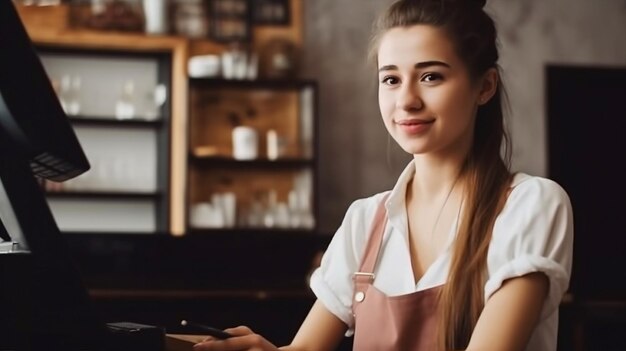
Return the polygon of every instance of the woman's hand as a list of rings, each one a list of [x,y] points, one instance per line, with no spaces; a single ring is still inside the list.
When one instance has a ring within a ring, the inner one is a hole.
[[[239,326],[239,327],[227,329],[225,331],[234,336],[230,338],[222,340],[211,337],[209,337],[202,342],[194,345],[193,350],[196,351],[234,351],[238,350],[261,351],[275,351],[279,349],[261,336],[255,333],[249,328],[245,326]]]
[[[237,351],[241,350],[256,351],[328,351],[336,349],[348,327],[338,318],[326,309],[321,302],[316,301],[292,342],[290,345],[278,348],[261,336],[255,333],[247,327],[241,326],[236,328],[226,329],[225,331],[234,336],[224,340],[221,340],[211,337],[200,343],[194,346],[193,351]]]

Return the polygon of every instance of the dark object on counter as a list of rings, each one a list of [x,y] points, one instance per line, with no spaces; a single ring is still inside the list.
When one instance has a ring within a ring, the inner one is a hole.
[[[150,351],[162,351],[165,347],[165,329],[161,327],[128,322],[107,323],[108,329],[111,335],[111,345],[117,350]]]

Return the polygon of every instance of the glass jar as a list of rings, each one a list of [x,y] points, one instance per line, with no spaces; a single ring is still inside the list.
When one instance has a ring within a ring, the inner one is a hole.
[[[143,31],[144,27],[144,18],[141,0],[74,0],[71,4],[71,17],[73,26],[89,28],[101,30],[135,31]]]
[[[206,13],[206,7],[202,1],[188,1],[183,3],[178,3],[175,8],[174,15],[174,20],[173,20],[175,32],[180,35],[191,38],[204,38],[208,36],[209,27]]]

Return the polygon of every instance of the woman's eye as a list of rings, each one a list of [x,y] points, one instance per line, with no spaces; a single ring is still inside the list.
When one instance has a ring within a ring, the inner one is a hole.
[[[428,73],[424,75],[423,75],[421,79],[421,81],[426,82],[432,82],[440,80],[443,78],[442,75],[441,75],[437,73]]]
[[[397,78],[392,76],[389,76],[382,79],[382,83],[388,85],[393,85],[398,83],[398,79]]]

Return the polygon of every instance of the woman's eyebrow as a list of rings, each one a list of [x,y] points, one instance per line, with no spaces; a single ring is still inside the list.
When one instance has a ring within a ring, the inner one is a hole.
[[[426,61],[424,62],[420,62],[415,64],[414,67],[418,69],[422,69],[427,67],[436,66],[440,66],[448,68],[450,68],[452,67],[448,64],[444,62],[440,61]]]
[[[380,67],[378,70],[378,72],[387,71],[391,71],[396,70],[398,69],[396,65],[387,65]]]
[[[414,68],[419,69],[421,69],[434,66],[440,66],[448,68],[452,67],[448,64],[444,62],[440,61],[425,61],[423,62],[419,62],[414,65]],[[381,66],[378,70],[379,72],[396,70],[399,68],[395,65],[384,65],[386,66]]]

